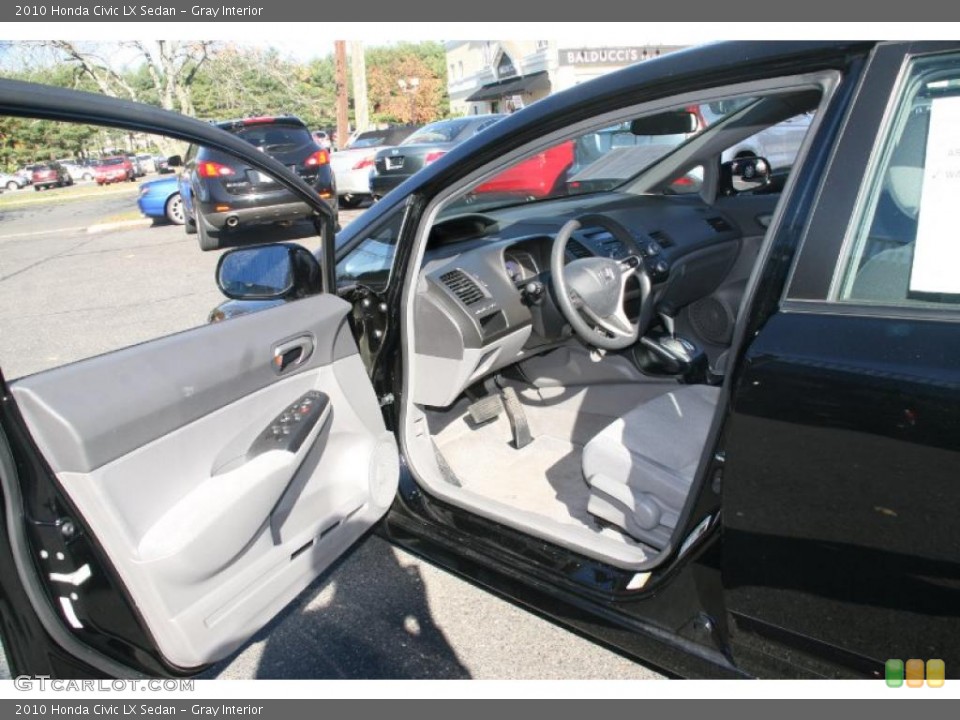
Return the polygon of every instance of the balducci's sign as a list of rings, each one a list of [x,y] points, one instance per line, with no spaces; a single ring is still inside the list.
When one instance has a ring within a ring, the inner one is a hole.
[[[634,63],[654,55],[655,52],[643,47],[612,47],[610,48],[597,48],[563,49],[559,50],[559,59],[560,65],[617,65]]]

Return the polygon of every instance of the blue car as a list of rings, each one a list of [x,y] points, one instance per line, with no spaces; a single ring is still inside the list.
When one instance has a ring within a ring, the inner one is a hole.
[[[157,219],[164,219],[173,224],[183,225],[185,221],[184,211],[178,185],[178,178],[174,175],[146,182],[141,184],[137,202],[140,210],[145,216]]]

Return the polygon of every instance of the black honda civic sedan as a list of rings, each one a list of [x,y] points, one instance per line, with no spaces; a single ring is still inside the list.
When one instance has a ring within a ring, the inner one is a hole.
[[[960,160],[960,43],[756,42],[708,45],[647,61],[546,98],[490,126],[423,169],[334,237],[334,215],[312,187],[264,152],[210,125],[142,106],[61,90],[0,81],[0,113],[149,130],[215,148],[270,176],[312,208],[318,241],[306,248],[263,231],[263,243],[222,253],[215,278],[228,300],[202,327],[3,383],[0,425],[2,631],[13,673],[79,676],[192,674],[238,649],[372,527],[399,545],[630,656],[683,677],[883,677],[887,661],[942,660],[949,678],[960,674],[960,475],[960,291],[953,217]],[[560,147],[592,148],[545,198],[499,191]],[[777,159],[727,152],[802,115],[807,131]]]

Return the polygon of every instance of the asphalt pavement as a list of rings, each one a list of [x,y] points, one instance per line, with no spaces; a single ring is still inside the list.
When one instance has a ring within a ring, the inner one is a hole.
[[[55,188],[39,192],[32,192],[27,188],[2,194],[3,199],[15,203],[13,209],[5,210],[0,205],[0,234],[4,237],[36,237],[73,230],[85,232],[88,227],[114,215],[134,209],[139,185],[127,183],[101,187],[89,182],[73,187],[69,195],[70,201],[57,202],[58,195],[62,190]]]
[[[204,678],[336,678],[636,679],[659,677],[656,673],[594,644],[392,546],[371,535],[316,582],[234,656],[209,669]],[[212,282],[219,252],[200,253],[195,236],[187,236],[181,227],[129,220],[91,233],[87,230],[135,207],[136,187],[99,194],[91,184],[92,197],[68,202],[44,202],[0,213],[0,360],[6,377],[10,379],[206,323],[208,313],[223,299]],[[341,223],[347,223],[363,210],[341,212]],[[0,679],[8,674],[0,657]]]

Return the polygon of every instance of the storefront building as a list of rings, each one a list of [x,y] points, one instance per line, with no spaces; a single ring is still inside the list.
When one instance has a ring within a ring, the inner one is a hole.
[[[575,46],[568,42],[546,41],[452,41],[445,43],[451,115],[460,115],[507,112],[519,109],[541,98],[611,71],[676,50],[682,46],[654,45],[632,46],[592,44],[588,46]]]

